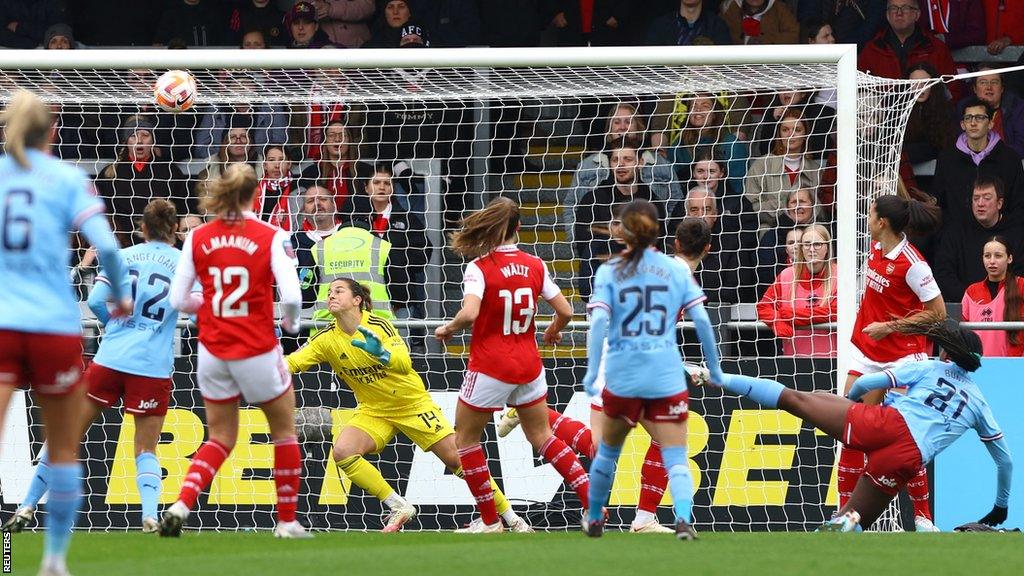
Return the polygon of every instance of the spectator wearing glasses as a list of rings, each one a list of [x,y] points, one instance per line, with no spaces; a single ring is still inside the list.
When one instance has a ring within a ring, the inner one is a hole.
[[[906,77],[909,67],[921,61],[929,62],[941,75],[953,75],[956,71],[954,62],[947,46],[918,23],[922,13],[916,0],[887,0],[886,15],[887,22],[859,53],[858,68],[873,75],[887,78],[900,79]],[[958,83],[948,85],[954,97],[958,99],[960,89]]]
[[[796,250],[793,265],[784,269],[765,293],[757,306],[758,319],[767,324],[781,341],[783,355],[792,356],[835,357],[837,348],[835,331],[826,329],[814,330],[811,325],[837,321],[837,307],[836,296],[837,286],[836,265],[832,256],[831,235],[826,227],[819,225],[812,225],[803,230],[800,244]]]
[[[998,67],[991,64],[979,64],[978,71],[991,70],[993,73],[980,76],[974,79],[973,95],[990,105],[994,111],[991,124],[993,132],[999,135],[1002,140],[1019,155],[1024,156],[1024,100],[1017,94],[1011,91],[1004,90],[1004,76],[998,73]],[[967,99],[958,106],[961,114]]]
[[[306,167],[301,173],[299,187],[305,189],[314,184],[323,185],[334,194],[336,207],[340,212],[347,213],[352,209],[346,205],[353,190],[352,178],[354,174],[353,166],[356,155],[356,147],[350,130],[340,121],[331,121],[324,129],[323,144],[320,148],[320,157],[318,161]]]
[[[1021,206],[1024,195],[1024,170],[1021,163],[1021,157],[1002,141],[998,134],[992,131],[993,108],[986,102],[974,97],[965,102],[960,125],[964,132],[957,139],[955,144],[939,153],[935,175],[930,192],[943,210],[943,233],[970,220],[971,210],[971,200],[974,183],[979,176],[996,177],[1004,184],[1004,197],[1003,212],[1006,218],[1019,219],[1022,213]]]

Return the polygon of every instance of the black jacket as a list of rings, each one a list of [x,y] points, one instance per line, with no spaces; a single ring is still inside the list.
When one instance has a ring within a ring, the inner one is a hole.
[[[353,222],[358,226],[366,228],[391,244],[386,269],[388,290],[393,304],[401,306],[410,303],[413,283],[424,282],[423,273],[433,249],[426,235],[426,227],[422,218],[418,215],[402,209],[397,202],[393,202],[387,230],[382,233],[373,230],[373,223],[376,217],[369,199],[365,193],[358,193],[351,200]]]
[[[1001,179],[1005,192],[1003,212],[1005,218],[1018,222],[1024,213],[1024,171],[1020,157],[1001,140],[978,165],[966,154],[954,145],[940,152],[930,193],[935,197],[943,211],[943,229],[962,224],[972,219],[971,202],[974,181],[980,175],[995,176]]]
[[[757,245],[756,232],[758,228],[757,215],[752,213],[736,214],[729,212],[723,213],[719,203],[719,215],[711,232],[711,250],[698,267],[694,275],[707,296],[709,302],[716,303],[756,302],[756,275],[754,269],[754,251]],[[673,230],[685,216],[685,202],[678,202],[669,221]]]
[[[694,24],[692,32],[683,33],[683,19],[677,10],[659,16],[651,21],[648,26],[645,40],[647,45],[680,45],[680,38],[684,39],[682,45],[701,45],[705,44],[722,45],[732,45],[732,40],[729,28],[723,20],[708,7],[706,2],[700,16]]]
[[[71,23],[66,3],[60,0],[0,0],[0,46],[12,48],[30,49],[37,48],[43,42],[45,32],[49,26],[60,22]],[[13,32],[7,27],[10,22],[17,22],[17,27]]]
[[[128,160],[114,162],[103,169],[96,177],[95,183],[99,196],[104,200],[106,209],[121,246],[125,248],[143,240],[135,235],[136,221],[142,217],[145,208],[150,200],[160,198],[169,200],[174,204],[179,215],[196,213],[198,201],[190,195],[187,180],[177,166],[169,162],[155,161],[146,164],[141,171],[136,170],[132,162]]]
[[[1005,237],[1009,244],[1008,248],[1015,261],[1011,266],[1019,275],[1024,267],[1024,223],[1017,219],[1012,219],[1004,217],[991,228],[984,228],[972,217],[967,221],[959,225],[948,227],[943,231],[939,249],[933,257],[933,271],[942,294],[943,300],[947,302],[960,302],[967,287],[971,284],[985,279],[987,275],[982,259],[984,244],[991,236],[998,235]]]
[[[219,2],[211,0],[202,0],[199,4],[192,6],[179,0],[166,9],[160,17],[153,39],[155,44],[165,45],[175,39],[184,41],[187,46],[221,46],[230,40],[228,15]]]

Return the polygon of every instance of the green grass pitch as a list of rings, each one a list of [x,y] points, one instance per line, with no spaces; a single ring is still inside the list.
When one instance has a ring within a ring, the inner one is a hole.
[[[599,539],[588,539],[577,533],[458,535],[447,533],[318,533],[316,539],[301,541],[275,540],[269,532],[227,533],[186,533],[181,539],[164,539],[139,533],[77,533],[73,541],[68,565],[75,576],[103,575],[245,576],[268,575],[299,576],[326,574],[333,576],[368,575],[436,576],[485,575],[621,575],[628,576],[677,575],[812,574],[817,576],[901,574],[927,576],[958,574],[994,576],[1024,574],[1024,534],[859,534],[767,533],[742,534],[704,533],[697,542],[677,542],[672,535],[636,535],[612,532]],[[12,535],[13,574],[35,575],[43,543],[41,532]]]

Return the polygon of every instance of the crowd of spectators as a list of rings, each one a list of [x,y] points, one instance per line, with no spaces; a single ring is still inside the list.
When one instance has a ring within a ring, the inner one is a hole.
[[[995,0],[491,0],[76,0],[0,0],[0,47],[74,49],[109,47],[366,48],[851,43],[859,45],[859,69],[889,78],[935,79],[958,71],[950,49],[981,45],[992,56],[1024,42],[1024,3]],[[635,197],[653,201],[666,224],[661,248],[670,251],[675,226],[686,216],[702,217],[713,230],[711,250],[696,274],[712,302],[757,304],[757,315],[777,334],[782,353],[804,355],[834,355],[835,342],[814,331],[813,324],[835,320],[835,92],[797,86],[775,93],[681,93],[581,108],[597,128],[569,186],[561,192],[559,220],[581,265],[574,279],[580,298],[587,299],[594,269],[620,246],[608,231],[616,206]],[[198,202],[207,181],[235,162],[251,163],[262,178],[253,211],[294,234],[301,267],[310,277],[324,273],[315,253],[325,240],[354,226],[372,235],[388,255],[381,264],[392,311],[403,317],[424,317],[424,269],[432,253],[423,216],[422,184],[410,172],[408,160],[439,157],[444,163],[446,221],[455,222],[468,201],[472,131],[458,107],[405,104],[381,108],[352,106],[326,95],[313,105],[246,104],[201,106],[194,114],[170,115],[145,104],[98,111],[68,104],[61,109],[56,148],[63,159],[101,161],[94,177],[123,245],[138,241],[134,220],[151,198],[172,198],[187,230],[202,221]],[[903,166],[936,160],[934,178],[916,178],[904,168],[899,192],[938,203],[946,218],[935,236],[912,239],[932,263],[947,302],[962,302],[965,314],[983,309],[1019,319],[1020,292],[1001,288],[1024,261],[1024,102],[1017,78],[985,62],[976,69],[990,72],[967,82],[938,83],[921,94],[910,113],[903,150]],[[241,90],[260,90],[259,74],[224,73]],[[141,87],[152,85],[154,72],[136,69],[126,80]],[[426,81],[428,72],[405,72],[396,80],[407,86]],[[315,285],[306,284],[307,305],[315,300]],[[1015,340],[1002,351],[1024,350]]]

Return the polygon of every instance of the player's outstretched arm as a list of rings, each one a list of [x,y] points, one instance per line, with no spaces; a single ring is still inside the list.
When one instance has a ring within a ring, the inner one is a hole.
[[[998,439],[984,443],[997,467],[997,491],[995,504],[992,510],[985,516],[978,521],[994,527],[1004,522],[1007,518],[1009,497],[1012,477],[1012,458],[1004,438]]]
[[[129,295],[123,293],[126,277],[126,271],[120,256],[117,242],[103,213],[99,212],[83,221],[79,229],[97,251],[100,264],[110,282],[111,295],[122,313],[131,314],[133,306]]]
[[[311,368],[327,361],[327,356],[323,351],[321,344],[322,338],[328,338],[329,331],[333,328],[329,327],[315,334],[301,347],[296,351],[286,356],[285,361],[291,374],[296,374],[304,372]]]
[[[857,378],[847,395],[847,398],[853,401],[859,400],[863,395],[872,390],[891,388],[896,386],[896,382],[894,377],[889,371],[885,371],[876,373],[863,375]]]
[[[473,294],[468,294],[464,297],[462,306],[454,318],[446,324],[439,327],[435,330],[435,338],[442,342],[446,342],[459,332],[466,328],[472,326],[479,314],[481,303],[481,298]]]
[[[695,325],[696,331],[701,344],[704,359],[714,383],[723,383],[724,374],[721,368],[714,331],[709,317],[702,303],[698,302],[686,310]]]
[[[112,300],[112,294],[109,283],[105,276],[101,275],[97,277],[92,289],[89,294],[87,301],[89,307],[99,321],[104,325],[109,321],[111,314],[107,304]]]
[[[591,308],[590,326],[587,344],[588,367],[583,382],[585,390],[590,397],[596,396],[599,391],[595,385],[598,375],[604,348],[604,343],[607,337],[610,315],[606,305],[602,303],[592,303]]]

